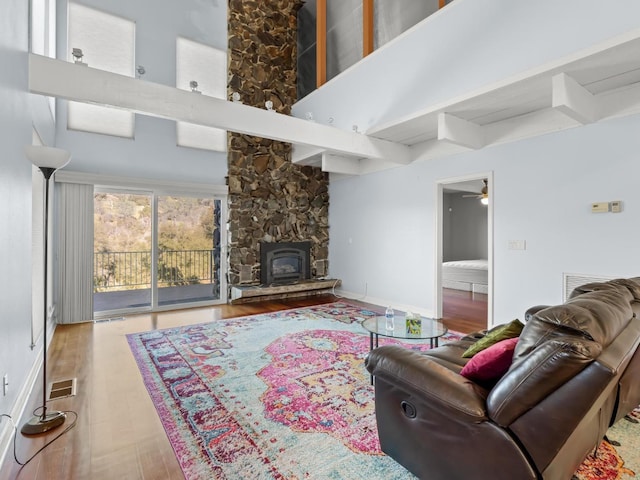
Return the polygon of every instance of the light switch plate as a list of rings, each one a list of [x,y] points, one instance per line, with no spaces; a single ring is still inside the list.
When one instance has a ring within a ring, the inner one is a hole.
[[[591,212],[594,213],[605,213],[609,211],[609,203],[607,202],[600,202],[598,203],[592,203],[591,208]]]
[[[526,241],[524,240],[509,240],[508,245],[508,249],[511,250],[525,250],[526,248]]]

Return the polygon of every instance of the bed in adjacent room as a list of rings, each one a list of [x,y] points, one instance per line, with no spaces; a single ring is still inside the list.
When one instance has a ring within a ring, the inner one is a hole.
[[[485,259],[474,259],[472,260],[461,260],[444,262],[442,266],[442,287],[460,290],[470,291],[474,293],[488,293],[488,261]]]

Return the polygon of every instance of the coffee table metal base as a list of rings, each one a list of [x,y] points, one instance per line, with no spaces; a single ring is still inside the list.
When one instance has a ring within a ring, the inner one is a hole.
[[[379,346],[379,333],[370,332],[370,351]],[[439,346],[438,337],[430,338],[429,339],[430,348],[435,348]],[[374,376],[370,374],[371,385],[374,385]]]
[[[441,319],[436,319],[420,317],[418,325],[414,325],[410,332],[406,322],[406,318],[401,315],[395,315],[393,324],[395,328],[391,329],[387,329],[388,322],[384,316],[377,316],[366,319],[362,323],[363,328],[369,332],[370,338],[370,351],[379,346],[379,336],[394,338],[401,341],[424,341],[429,340],[430,348],[438,347],[438,339],[447,333],[448,329],[442,322]],[[373,384],[373,375],[370,382]]]

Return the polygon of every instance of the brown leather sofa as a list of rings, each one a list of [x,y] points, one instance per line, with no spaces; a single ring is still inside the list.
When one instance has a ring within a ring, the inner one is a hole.
[[[535,479],[568,480],[588,454],[597,447],[611,424],[628,413],[640,403],[640,352],[640,277],[588,285],[576,290],[565,304],[547,307],[532,307],[525,315],[526,322],[515,347],[512,363],[507,372],[492,386],[482,386],[458,374],[468,360],[461,357],[463,351],[488,332],[480,332],[423,353],[395,346],[384,346],[371,351],[364,364],[375,377],[375,405],[378,431],[382,450],[420,478],[435,480],[470,479],[513,480]]]

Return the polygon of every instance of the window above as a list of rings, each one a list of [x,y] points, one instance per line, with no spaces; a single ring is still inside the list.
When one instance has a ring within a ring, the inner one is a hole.
[[[129,76],[134,76],[135,61],[134,57],[135,47],[135,22],[75,3],[69,2],[68,61],[74,61],[71,51],[75,48],[81,49],[83,54],[82,62],[95,68]],[[68,125],[69,129],[133,138],[134,134],[134,114],[127,111],[101,106],[72,102],[68,103]]]
[[[226,52],[190,40],[185,38],[179,37],[176,44],[176,87],[185,90],[195,90],[209,96],[220,98],[226,98]],[[177,128],[177,145],[182,146],[217,151],[226,151],[227,143],[226,130],[180,122],[176,122]],[[191,82],[197,82],[197,86],[192,86]]]

